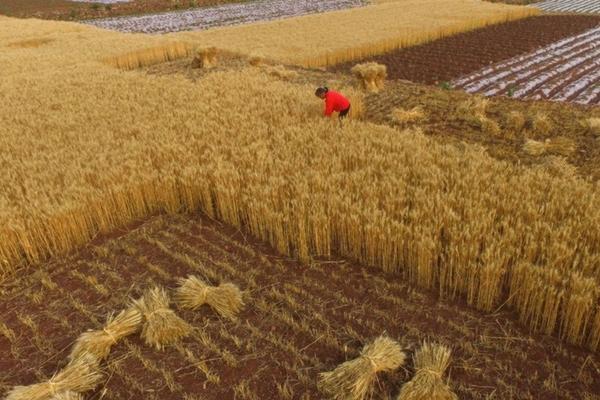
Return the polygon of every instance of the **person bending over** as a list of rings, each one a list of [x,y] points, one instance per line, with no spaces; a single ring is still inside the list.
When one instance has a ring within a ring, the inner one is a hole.
[[[324,100],[325,100],[325,108],[324,115],[329,118],[333,112],[339,112],[339,119],[344,119],[348,114],[350,110],[351,105],[348,99],[341,94],[337,92],[330,90],[326,87],[318,87],[315,93],[316,96]]]

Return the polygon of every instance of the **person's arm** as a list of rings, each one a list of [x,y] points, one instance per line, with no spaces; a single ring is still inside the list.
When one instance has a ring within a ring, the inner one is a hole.
[[[325,110],[324,115],[325,117],[329,117],[332,115],[333,111],[333,101],[329,99],[326,99],[325,102]]]

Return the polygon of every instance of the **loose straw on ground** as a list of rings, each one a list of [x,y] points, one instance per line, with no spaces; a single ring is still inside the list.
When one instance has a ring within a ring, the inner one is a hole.
[[[385,336],[381,336],[363,348],[359,357],[353,360],[347,361],[340,365],[332,371],[321,373],[319,379],[319,388],[328,395],[337,400],[362,400],[373,394],[373,383],[377,380],[377,372],[392,371],[403,365],[405,360],[405,356],[400,345],[395,341]]]
[[[221,316],[232,319],[243,309],[244,304],[241,291],[237,286],[231,283],[223,283],[218,286],[211,286],[196,276],[189,276],[188,278],[179,280],[179,286],[175,295],[175,299],[179,307],[186,309],[196,309],[205,304],[209,305]]]
[[[159,350],[163,349],[165,345],[175,343],[182,338],[190,334],[192,329],[189,324],[177,316],[174,311],[169,308],[169,297],[167,293],[163,288],[156,287],[146,292],[140,299],[134,301],[134,304],[143,315],[144,319],[141,335],[147,344],[154,347]]]
[[[414,360],[416,373],[412,380],[405,384],[401,390],[397,400],[458,400],[458,398],[441,378],[449,365],[451,350],[444,345],[424,343],[420,349],[414,354]]]
[[[100,360],[105,359],[108,355],[112,346],[117,343],[120,339],[135,332],[139,327],[142,321],[142,315],[138,309],[134,307],[130,307],[129,309],[121,311],[116,317],[109,317],[106,324],[103,329],[87,332],[80,335],[75,344],[70,355],[70,359],[74,359],[87,352],[95,356]]]
[[[48,381],[28,386],[16,386],[7,395],[6,400],[50,400],[55,398],[63,399],[66,397],[55,397],[63,395],[66,392],[74,392],[78,393],[87,391],[93,389],[99,382],[103,376],[100,371],[98,358],[90,354],[84,354],[69,363],[64,369],[57,373],[51,378]]]

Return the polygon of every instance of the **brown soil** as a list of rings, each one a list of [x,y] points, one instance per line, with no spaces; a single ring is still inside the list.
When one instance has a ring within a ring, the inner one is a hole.
[[[247,0],[134,0],[128,3],[119,3],[107,5],[103,4],[82,3],[65,0],[1,0],[0,5],[0,15],[23,18],[28,18],[32,17],[44,19],[69,20],[79,20],[151,13],[186,9],[235,2],[242,2]]]
[[[436,84],[450,81],[455,78],[476,71],[485,66],[526,53],[559,40],[582,32],[600,24],[600,16],[568,15],[543,15],[491,26],[444,38],[425,44],[396,51],[362,60],[378,62],[387,66],[389,79],[401,79],[428,84]],[[332,71],[346,71],[359,62],[351,62],[332,67]]]
[[[119,310],[147,287],[158,284],[173,288],[176,278],[195,273],[214,283],[230,280],[244,289],[247,305],[237,322],[223,321],[209,310],[177,312],[197,330],[180,344],[159,351],[146,347],[136,334],[115,346],[105,366],[107,379],[88,399],[323,399],[316,386],[318,372],[329,370],[345,360],[356,357],[363,344],[384,332],[402,342],[409,354],[425,339],[450,345],[454,351],[448,374],[452,386],[461,399],[581,399],[600,390],[600,356],[566,345],[553,338],[527,334],[506,309],[487,315],[472,310],[459,303],[446,302],[429,293],[415,291],[391,275],[341,259],[315,261],[307,267],[274,253],[272,249],[201,215],[155,217],[121,236],[102,239],[65,259],[57,260],[20,272],[18,279],[0,285],[0,397],[13,385],[32,383],[48,377],[64,364],[71,344],[82,331],[99,328],[107,313]],[[405,368],[383,376],[377,389],[377,398],[391,399],[414,372],[411,361]]]

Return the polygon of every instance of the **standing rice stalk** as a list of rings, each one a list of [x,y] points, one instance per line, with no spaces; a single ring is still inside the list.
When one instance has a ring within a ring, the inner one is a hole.
[[[103,376],[99,368],[99,360],[94,356],[90,354],[82,354],[81,356],[73,360],[62,370],[45,382],[27,386],[17,386],[7,393],[6,400],[50,400],[60,396],[65,392],[83,392],[94,389]],[[58,397],[60,399],[65,397]]]
[[[159,350],[163,349],[165,345],[175,343],[180,339],[188,335],[192,330],[189,324],[177,316],[174,311],[169,308],[169,297],[164,288],[156,287],[144,293],[143,297],[133,302],[144,317],[144,323],[142,329],[141,335],[147,344],[154,347]]]
[[[332,371],[321,373],[319,379],[319,389],[336,400],[361,400],[373,395],[373,385],[377,378],[377,372],[392,371],[403,365],[405,360],[405,355],[400,345],[395,341],[385,336],[381,336],[363,348],[359,357],[353,360],[347,361],[340,365]]]
[[[177,303],[181,308],[188,309],[197,309],[206,303],[211,307],[220,315],[227,318],[234,319],[239,312],[243,309],[244,304],[241,291],[237,286],[231,283],[223,283],[216,287],[210,286],[196,276],[189,276],[188,278],[179,280],[179,286],[176,292],[175,297]]]
[[[120,339],[135,332],[139,327],[142,321],[142,316],[139,310],[133,306],[128,309],[121,311],[116,317],[110,316],[104,328],[100,330],[86,332],[80,335],[73,348],[70,355],[71,360],[76,359],[84,353],[92,354],[100,360],[105,359],[108,355],[112,346],[117,343]]]
[[[444,345],[424,343],[420,349],[415,353],[414,358],[416,373],[412,380],[405,384],[402,388],[397,400],[458,400],[458,398],[451,390],[447,384],[443,382],[442,377],[449,364],[451,353],[450,349]]]

